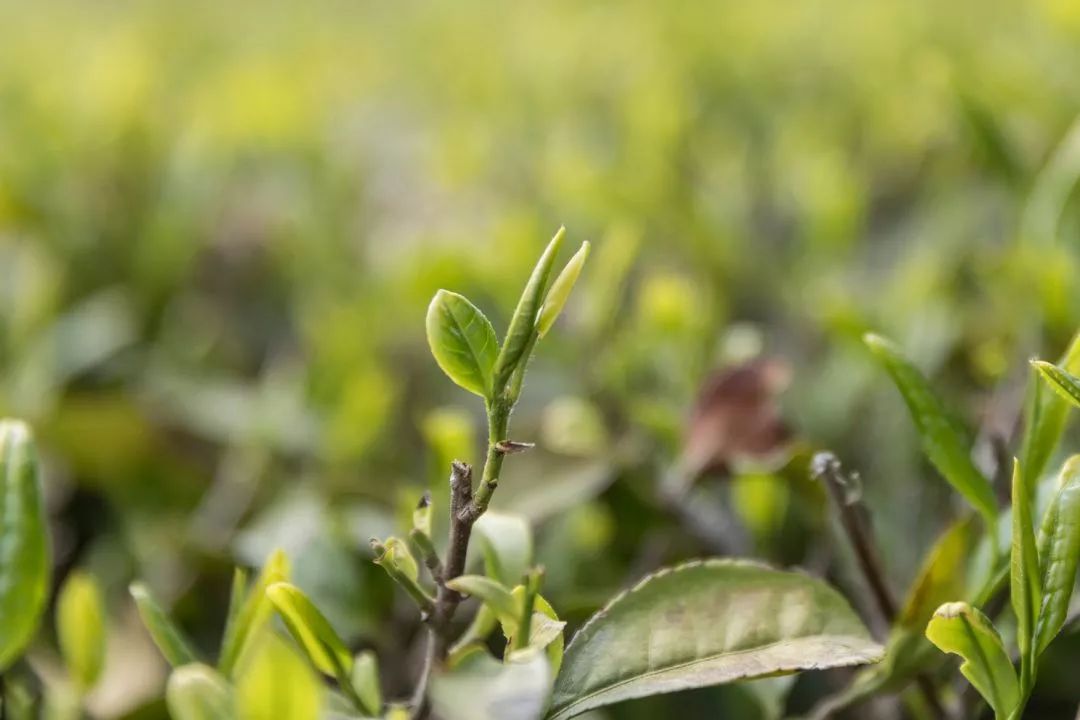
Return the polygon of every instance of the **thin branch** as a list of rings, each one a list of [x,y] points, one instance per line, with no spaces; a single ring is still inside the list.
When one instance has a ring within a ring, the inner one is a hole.
[[[869,587],[882,617],[891,627],[897,616],[897,602],[887,582],[876,546],[866,522],[866,510],[859,502],[855,487],[857,478],[845,474],[838,458],[830,452],[822,452],[815,455],[811,464],[811,473],[814,478],[826,485],[833,506],[839,515],[846,535],[855,553],[861,572]],[[948,715],[931,679],[923,673],[916,676],[917,685],[935,717],[942,718]]]

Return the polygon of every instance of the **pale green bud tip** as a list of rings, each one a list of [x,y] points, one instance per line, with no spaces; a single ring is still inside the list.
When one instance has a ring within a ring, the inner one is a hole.
[[[554,324],[566,303],[588,257],[591,247],[590,243],[586,241],[568,263],[553,284],[546,298],[537,321],[537,330],[539,337],[543,338]]]

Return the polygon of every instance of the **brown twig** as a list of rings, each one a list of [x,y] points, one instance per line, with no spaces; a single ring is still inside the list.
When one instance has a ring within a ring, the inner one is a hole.
[[[890,625],[894,624],[898,611],[898,605],[887,582],[876,546],[866,523],[866,511],[853,492],[855,479],[844,473],[839,459],[833,453],[821,452],[815,455],[811,464],[811,473],[814,478],[826,485],[831,501],[839,516],[846,535],[854,551],[862,574],[870,589],[882,618]],[[918,674],[915,678],[920,691],[935,717],[940,718],[949,716],[930,678],[924,674]]]

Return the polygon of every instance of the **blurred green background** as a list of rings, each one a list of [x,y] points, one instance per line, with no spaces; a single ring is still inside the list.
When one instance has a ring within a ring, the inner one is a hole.
[[[391,695],[407,693],[419,632],[412,612],[369,561],[366,538],[388,533],[424,486],[441,488],[450,458],[477,459],[483,408],[442,376],[427,351],[422,325],[428,299],[442,286],[468,294],[501,329],[537,254],[560,223],[595,250],[564,319],[541,345],[513,424],[515,438],[538,441],[539,451],[510,463],[496,503],[535,519],[549,598],[575,626],[616,590],[655,566],[710,551],[656,500],[656,483],[677,463],[693,398],[711,370],[758,354],[783,360],[793,370],[783,414],[804,447],[830,447],[860,472],[894,588],[903,592],[924,549],[960,506],[922,458],[900,399],[857,342],[866,329],[896,338],[978,431],[980,456],[992,471],[991,438],[1013,436],[1031,354],[1056,358],[1080,323],[1080,214],[1073,189],[1080,170],[1080,4],[1072,0],[847,0],[724,2],[449,2],[47,2],[0,2],[0,412],[33,422],[45,449],[58,578],[75,565],[90,568],[109,586],[113,633],[107,682],[92,700],[100,717],[159,717],[163,668],[134,617],[125,585],[143,576],[207,651],[221,634],[232,564],[258,565],[278,545],[292,554],[299,579],[357,646],[378,649]],[[864,610],[863,591],[829,528],[819,494],[800,473],[771,467],[703,481],[697,492],[732,509],[750,533],[749,554],[826,573]],[[723,689],[617,707],[600,718],[755,716],[741,690]],[[1034,717],[1073,717],[1076,689],[1047,669],[1031,709]],[[844,677],[801,678],[788,707],[796,711]],[[1076,637],[1054,646],[1076,660]]]

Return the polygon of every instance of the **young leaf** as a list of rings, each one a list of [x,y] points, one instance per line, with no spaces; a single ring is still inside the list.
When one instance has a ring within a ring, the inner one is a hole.
[[[534,551],[533,534],[528,520],[522,516],[489,510],[478,519],[473,528],[473,537],[477,539],[484,556],[486,574],[507,586],[512,586],[516,584],[532,564]]]
[[[537,263],[526,285],[510,322],[506,337],[495,361],[493,387],[496,393],[501,392],[520,363],[529,361],[524,357],[527,348],[533,344],[539,310],[544,299],[553,264],[565,236],[565,228],[561,227],[551,241]]]
[[[170,665],[176,668],[197,662],[197,658],[188,641],[166,613],[153,597],[145,584],[137,582],[130,586],[129,591],[135,602],[143,622],[156,645]]]
[[[322,703],[323,687],[309,665],[290,645],[268,630],[258,632],[258,638],[253,641],[250,653],[237,669],[236,700],[239,720],[277,720],[282,717],[291,720],[318,720]]]
[[[351,688],[352,657],[343,642],[325,617],[300,589],[288,583],[279,582],[270,585],[266,592],[290,633],[308,656],[314,666],[322,672],[344,682]]]
[[[553,283],[541,309],[537,323],[537,331],[540,338],[544,337],[555,323],[578,279],[590,252],[590,246],[589,242],[584,242],[578,252],[573,256]]]
[[[974,465],[970,456],[970,444],[965,432],[934,394],[923,376],[891,342],[875,334],[866,334],[863,341],[894,380],[904,399],[921,437],[924,451],[929,460],[945,478],[984,518],[988,527],[993,527],[997,514],[996,501],[990,484]]]
[[[1052,389],[1071,404],[1075,406],[1080,406],[1080,379],[1064,369],[1046,361],[1033,360],[1032,364],[1045,379]]]
[[[58,597],[56,615],[56,628],[59,645],[69,672],[76,686],[84,692],[92,687],[99,679],[105,656],[105,623],[102,597],[97,583],[91,575],[76,571],[67,578]]]
[[[473,653],[450,672],[437,673],[432,677],[431,698],[437,716],[446,720],[539,720],[543,715],[551,684],[551,671],[543,654],[535,651],[525,654],[510,662],[500,664],[485,651]]]
[[[37,452],[31,431],[27,425],[17,420],[0,420],[0,672],[6,670],[23,651],[35,632],[47,599],[50,569],[48,536],[42,501]]]
[[[1039,370],[1033,366],[1028,386],[1024,417],[1024,430],[1021,447],[1021,466],[1024,473],[1026,489],[1032,494],[1063,433],[1070,404],[1042,382]],[[1080,331],[1073,338],[1067,350],[1057,364],[1072,374],[1080,373]]]
[[[1042,654],[1063,626],[1067,615],[1080,559],[1080,454],[1070,458],[1062,468],[1059,488],[1044,516],[1039,538],[1039,557],[1044,594],[1037,625],[1035,649],[1036,657]]]
[[[1034,663],[1033,647],[1037,619],[1041,602],[1041,582],[1038,556],[1029,501],[1018,460],[1014,462],[1012,485],[1012,546],[1010,564],[1010,598],[1017,620],[1017,641],[1021,655],[1021,692],[1027,692],[1033,679]]]
[[[1020,691],[1014,670],[999,634],[989,619],[977,609],[965,603],[947,603],[938,609],[926,629],[926,637],[942,651],[959,655],[963,660],[960,670],[990,705],[999,719],[1006,718],[1019,703]]]
[[[239,604],[235,614],[226,625],[218,667],[219,671],[227,677],[232,677],[238,662],[252,638],[256,636],[269,618],[272,612],[272,606],[266,594],[267,588],[272,584],[289,580],[290,571],[288,558],[282,550],[277,550],[269,558],[251,590]],[[234,594],[238,592],[234,587]]]
[[[232,720],[236,718],[232,690],[221,676],[210,667],[196,663],[179,667],[171,673],[166,690],[166,700],[170,716],[175,720]]]
[[[431,351],[437,363],[447,376],[460,386],[482,397],[491,398],[493,371],[498,350],[498,342],[491,324],[481,311],[462,295],[439,289],[429,307],[426,321],[427,337]]]
[[[351,682],[366,712],[377,716],[381,711],[383,702],[380,686],[377,659],[372,651],[364,651],[355,656]]]
[[[584,625],[566,648],[548,716],[550,720],[564,720],[586,711],[629,699],[771,675],[880,661],[884,649],[873,640],[845,600],[825,583],[798,573],[781,571],[746,561],[707,560],[660,571],[616,598]]]
[[[460,593],[475,596],[494,610],[500,621],[506,626],[516,626],[519,610],[519,602],[515,600],[510,590],[495,580],[483,576],[473,575],[463,575],[446,582],[447,587]]]
[[[560,620],[550,603],[541,594],[534,597],[534,609],[529,629],[527,647],[545,650],[553,673],[557,674],[561,666],[564,650],[564,630],[566,623]],[[514,647],[515,633],[519,632],[518,623],[502,625],[503,632],[507,640],[507,651]],[[516,604],[523,605],[526,588],[520,584],[511,592]]]

